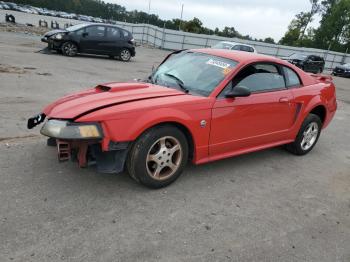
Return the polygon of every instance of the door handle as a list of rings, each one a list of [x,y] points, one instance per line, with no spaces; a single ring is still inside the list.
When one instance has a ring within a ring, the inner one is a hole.
[[[288,103],[291,101],[286,97],[281,97],[279,100],[280,103]]]

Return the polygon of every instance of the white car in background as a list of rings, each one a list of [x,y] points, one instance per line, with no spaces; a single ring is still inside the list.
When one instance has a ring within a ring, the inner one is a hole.
[[[253,53],[257,53],[256,49],[253,46],[245,44],[235,42],[223,41],[222,41],[211,47],[211,48],[216,49],[225,49],[232,50],[249,52]]]

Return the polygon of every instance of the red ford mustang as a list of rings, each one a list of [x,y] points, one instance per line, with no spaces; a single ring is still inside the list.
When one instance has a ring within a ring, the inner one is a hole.
[[[71,159],[76,160],[81,168],[95,163],[99,172],[118,173],[126,168],[131,177],[146,186],[156,188],[167,186],[179,177],[189,159],[195,164],[199,164],[276,146],[283,145],[294,154],[303,155],[312,150],[318,140],[321,130],[329,124],[337,108],[335,87],[330,76],[310,75],[289,63],[273,57],[234,51],[206,49],[177,51],[169,55],[152,74],[148,79],[142,82],[116,83],[103,84],[91,89],[67,96],[49,105],[38,115],[28,120],[28,128],[32,128],[40,123],[46,121],[40,132],[49,138],[48,142],[57,144],[60,161]]]

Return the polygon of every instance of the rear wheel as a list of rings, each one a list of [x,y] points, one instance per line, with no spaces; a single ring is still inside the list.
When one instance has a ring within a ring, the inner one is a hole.
[[[62,46],[61,48],[62,52],[63,55],[72,57],[77,55],[78,51],[78,47],[75,43],[71,42],[65,42]]]
[[[178,128],[171,126],[159,126],[146,131],[141,137],[136,140],[129,154],[127,162],[127,168],[130,176],[139,183],[151,188],[160,188],[168,185],[175,181],[181,174],[188,160],[188,144],[185,136]]]
[[[121,60],[125,62],[129,61],[131,58],[131,53],[129,49],[125,48],[123,48],[120,52],[119,56],[120,60]]]
[[[304,155],[311,151],[316,144],[320,135],[322,126],[322,123],[320,119],[317,115],[313,114],[309,114],[307,118],[304,121],[300,129],[295,141],[293,143],[286,145],[286,149],[294,154],[299,155]]]

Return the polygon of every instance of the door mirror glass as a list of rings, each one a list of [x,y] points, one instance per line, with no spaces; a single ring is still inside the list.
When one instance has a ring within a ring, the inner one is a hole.
[[[251,95],[251,91],[246,87],[244,86],[236,86],[227,93],[226,93],[225,97],[227,98],[242,97],[247,97]]]

